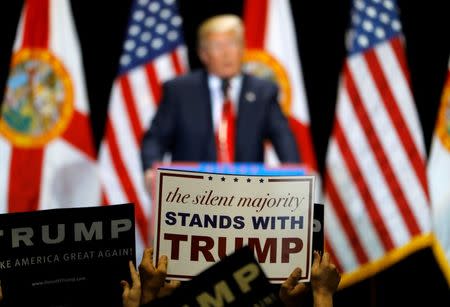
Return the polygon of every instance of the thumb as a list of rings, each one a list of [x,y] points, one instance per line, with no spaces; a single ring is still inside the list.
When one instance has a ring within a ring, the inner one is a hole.
[[[130,290],[130,286],[128,282],[124,280],[123,279],[120,283],[123,290],[123,295],[124,297],[128,296],[129,290]]]
[[[309,288],[307,284],[303,283],[298,283],[293,290],[292,289],[291,295],[296,296],[301,296],[306,294],[309,290]]]
[[[168,287],[171,288],[175,289],[176,288],[180,286],[181,284],[181,282],[177,280],[170,280],[168,284]]]
[[[301,276],[301,269],[299,268],[295,268],[291,273],[289,277],[283,282],[280,288],[279,292],[281,296],[288,296],[291,291],[296,287]]]

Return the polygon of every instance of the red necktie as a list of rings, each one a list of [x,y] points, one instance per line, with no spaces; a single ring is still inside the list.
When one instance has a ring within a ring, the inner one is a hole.
[[[224,96],[224,100],[221,118],[216,136],[217,156],[217,161],[229,163],[234,161],[234,154],[235,132],[235,117],[233,109],[233,106],[228,94],[229,82],[228,78],[227,79],[222,80],[222,89]]]

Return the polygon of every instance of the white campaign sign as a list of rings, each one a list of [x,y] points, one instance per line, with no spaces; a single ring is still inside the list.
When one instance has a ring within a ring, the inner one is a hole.
[[[314,202],[314,176],[260,176],[228,175],[158,169],[158,185],[156,198],[154,254],[156,260],[161,255],[167,255],[169,259],[168,274],[169,279],[187,280],[198,274],[217,261],[242,246],[247,245],[253,250],[257,259],[272,282],[283,282],[296,266],[302,268],[302,281],[309,281],[310,275]]]

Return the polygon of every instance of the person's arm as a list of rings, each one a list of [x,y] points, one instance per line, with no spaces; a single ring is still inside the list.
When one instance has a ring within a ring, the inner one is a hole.
[[[141,283],[137,272],[132,261],[129,261],[130,274],[132,281],[131,287],[126,280],[121,280],[121,285],[123,289],[122,297],[123,307],[136,307],[140,306],[141,294]]]
[[[309,290],[308,284],[298,282],[301,276],[301,272],[302,272],[300,268],[295,268],[291,273],[289,277],[284,281],[280,288],[279,295],[280,299],[286,307],[299,307],[306,306],[305,303]]]
[[[298,163],[301,161],[294,136],[289,126],[288,120],[281,110],[278,99],[278,88],[272,85],[269,89],[270,102],[268,106],[267,116],[267,133],[268,137],[272,143],[280,161],[284,163]]]
[[[3,298],[2,289],[1,284],[1,280],[0,283],[0,304],[2,302]]]
[[[314,307],[333,307],[333,295],[336,291],[338,287],[341,278],[339,273],[336,267],[330,260],[330,256],[326,251],[321,258],[320,254],[316,251],[314,251],[314,257],[311,274],[311,281],[313,296],[314,303]]]
[[[171,92],[173,87],[165,83],[162,88],[162,93],[163,97],[156,113],[152,120],[150,128],[144,134],[141,145],[141,161],[144,172],[145,182],[147,188],[149,192],[152,192],[152,187],[154,176],[152,167],[155,162],[162,160],[164,153],[170,151],[172,146],[175,127],[175,115],[174,96]]]

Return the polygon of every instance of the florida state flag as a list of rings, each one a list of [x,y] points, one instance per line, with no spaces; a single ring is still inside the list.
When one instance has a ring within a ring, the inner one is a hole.
[[[85,89],[80,51],[69,2],[65,0],[27,0],[24,5],[16,36],[9,74],[3,99],[0,120],[0,212],[12,212],[63,207],[78,205],[96,205],[99,200],[99,186],[94,163],[94,151],[89,120],[89,108]]]
[[[450,60],[447,73],[447,78],[442,95],[441,102],[437,118],[435,130],[433,135],[431,149],[427,167],[428,180],[432,209],[432,218],[435,241],[433,245],[433,250],[450,288],[450,191],[449,187],[450,175]]]
[[[307,103],[299,54],[297,48],[296,32],[289,1],[285,0],[246,0],[244,6],[245,40],[247,50],[244,57],[245,70],[264,78],[272,79],[278,84],[280,91],[280,105],[289,122],[292,131],[296,140],[302,162],[313,170],[317,169],[315,154],[309,128],[310,124],[308,107]],[[271,164],[278,164],[278,159],[269,145],[266,152],[266,163]]]

